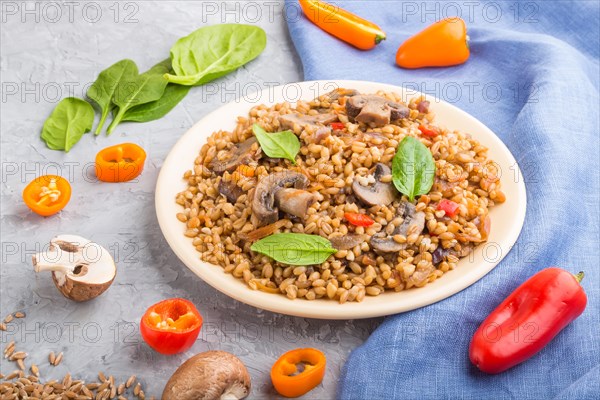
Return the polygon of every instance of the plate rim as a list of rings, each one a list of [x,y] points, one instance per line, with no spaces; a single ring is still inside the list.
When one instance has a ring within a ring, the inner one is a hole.
[[[252,290],[242,281],[223,271],[222,267],[200,260],[189,238],[185,237],[182,230],[177,241],[171,233],[171,224],[175,222],[181,227],[181,223],[175,216],[159,211],[168,200],[174,204],[176,192],[169,196],[163,193],[163,186],[168,186],[167,173],[172,165],[176,164],[177,149],[181,148],[196,135],[198,128],[207,120],[213,118],[233,103],[245,103],[251,108],[254,104],[244,99],[259,92],[261,100],[267,91],[281,91],[290,86],[329,85],[334,84],[340,87],[372,85],[373,91],[382,90],[399,92],[404,94],[410,89],[410,98],[422,96],[438,105],[442,104],[463,118],[487,131],[490,140],[500,147],[502,151],[516,167],[515,173],[517,177],[522,177],[521,169],[516,159],[501,139],[488,127],[472,115],[454,105],[434,96],[401,86],[373,81],[331,79],[293,82],[271,87],[242,96],[238,96],[233,100],[223,104],[196,121],[175,143],[164,160],[156,182],[155,195],[155,210],[161,231],[170,248],[184,265],[205,282],[220,292],[238,301],[260,309],[282,314],[306,318],[346,320],[377,317],[411,311],[437,302],[452,296],[482,279],[502,261],[510,251],[503,252],[499,258],[474,272],[466,274],[439,290],[431,289],[434,284],[445,281],[440,279],[416,290],[435,290],[429,298],[417,295],[417,299],[408,306],[391,302],[380,305],[375,309],[366,306],[370,297],[359,303],[355,302],[340,304],[336,301],[319,299],[310,301],[303,299],[290,300],[284,296],[278,296],[285,301],[273,301],[273,294]],[[522,178],[515,183],[520,201],[514,215],[517,228],[512,228],[510,236],[502,241],[511,249],[518,240],[524,224],[527,205],[526,187]],[[188,264],[197,263],[210,268],[219,269],[216,273],[201,273]],[[219,286],[222,281],[235,280],[244,290],[237,290]],[[268,98],[262,104],[275,104],[277,99],[272,101]],[[377,297],[404,293],[387,292]],[[180,245],[183,240],[189,248],[185,250]],[[196,155],[205,141],[198,143]],[[190,249],[195,253],[195,258],[190,256]],[[182,175],[178,177],[183,184]],[[451,272],[458,272],[460,267]]]

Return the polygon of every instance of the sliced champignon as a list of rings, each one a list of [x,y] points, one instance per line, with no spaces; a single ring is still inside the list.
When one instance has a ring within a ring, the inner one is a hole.
[[[318,143],[320,143],[332,134],[332,130],[330,127],[322,126],[317,129],[314,133],[312,138],[314,143],[320,144]]]
[[[421,113],[427,114],[429,111],[430,102],[426,100],[423,100],[418,103],[417,104],[416,109]]]
[[[281,203],[276,200],[276,194],[281,190],[285,188],[304,189],[308,186],[308,178],[304,175],[300,173],[292,171],[283,171],[269,174],[261,179],[255,188],[255,192],[252,201],[252,212],[258,226],[269,224],[275,222],[278,217],[278,206],[281,207]],[[291,199],[294,204],[290,206],[286,204],[284,208],[301,214],[303,202],[307,202],[307,196],[296,192],[288,192],[280,196],[280,200]],[[305,215],[297,215],[296,216],[302,217]]]
[[[358,234],[346,234],[346,235],[334,237],[329,239],[332,245],[332,247],[338,250],[348,250],[353,248],[356,246],[361,244],[366,241],[367,237],[366,235]]]
[[[450,249],[445,249],[440,245],[433,251],[432,256],[432,263],[435,267],[436,266],[442,262],[446,256],[450,254]]]
[[[187,360],[176,370],[167,383],[162,394],[162,400],[233,400],[244,399],[249,395],[251,387],[250,375],[241,360],[232,354],[224,351],[208,351],[196,355]]]
[[[347,115],[355,121],[369,124],[378,127],[388,124],[392,121],[408,117],[410,111],[407,106],[392,101],[377,95],[356,95],[349,98],[346,102],[346,109]]]
[[[116,267],[113,259],[108,250],[96,243],[82,237],[74,235],[59,235],[51,240],[48,250],[34,255],[32,259],[35,272],[51,271],[54,283],[60,292],[66,297],[75,301],[87,301],[100,295],[111,285],[116,275]]]
[[[212,171],[218,174],[222,174],[226,171],[231,172],[235,170],[239,165],[246,164],[253,160],[257,160],[260,156],[258,150],[258,146],[253,146],[257,141],[255,137],[251,137],[243,142],[237,144],[232,147],[224,160],[217,160],[216,158],[211,161],[208,166]]]
[[[311,193],[304,190],[291,188],[282,188],[275,193],[275,202],[279,207],[279,209],[285,212],[298,217],[303,218],[306,216],[308,209],[316,200],[315,196]]]
[[[331,103],[338,100],[342,97],[349,97],[354,96],[359,94],[358,90],[352,89],[338,88],[329,92],[324,95],[324,99]]]
[[[387,183],[381,182],[381,177],[387,175],[391,175],[391,169],[383,163],[377,163],[375,169],[373,176],[375,182],[367,186],[362,185],[358,178],[355,178],[352,185],[352,189],[357,198],[368,206],[381,205],[389,205],[395,199],[397,192],[390,181]]]
[[[218,186],[219,193],[223,195],[227,199],[229,203],[235,204],[240,196],[244,194],[244,190],[235,183],[231,181],[226,182],[223,180],[221,180]]]
[[[320,125],[326,125],[330,123],[338,120],[337,114],[331,113],[326,113],[313,115],[309,115],[296,113],[286,114],[279,117],[279,121],[281,126],[285,129],[293,129],[295,124],[296,124],[304,128],[308,126],[316,127]]]
[[[395,235],[407,236],[413,234],[420,235],[424,228],[425,224],[425,215],[422,211],[417,212],[415,207],[412,203],[406,202],[402,202],[397,211],[397,214],[403,218],[403,222],[395,228],[391,236],[373,236],[370,241],[371,248],[378,252],[384,253],[397,252],[403,250],[408,246],[407,243],[400,243],[395,241],[393,237]]]

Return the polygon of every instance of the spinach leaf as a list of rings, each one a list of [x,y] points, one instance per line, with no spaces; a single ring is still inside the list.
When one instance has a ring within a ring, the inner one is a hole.
[[[53,150],[63,150],[67,152],[80,140],[83,134],[91,130],[94,120],[94,110],[91,104],[86,101],[73,97],[69,97],[60,101],[44,124],[41,135],[41,137],[46,143],[47,147]]]
[[[430,150],[417,139],[413,137],[407,136],[400,143],[392,162],[392,179],[395,186],[399,192],[409,197],[410,201],[414,200],[415,196],[426,194],[430,191],[434,181],[436,167]]]
[[[279,262],[291,265],[308,265],[321,264],[332,254],[338,252],[332,246],[330,241],[320,236],[296,233],[280,233],[268,236],[256,242],[251,246],[251,250],[268,256]]]
[[[254,124],[252,128],[253,132],[259,143],[263,152],[269,157],[274,158],[284,158],[289,160],[294,164],[296,164],[295,158],[299,151],[301,146],[298,137],[290,130],[272,133],[268,133],[261,127],[257,124]]]
[[[114,129],[123,119],[126,112],[133,107],[155,101],[161,98],[166,88],[168,82],[163,76],[164,66],[160,63],[146,72],[136,76],[129,80],[119,82],[117,89],[113,98],[113,103],[118,107],[118,111],[112,121],[107,131],[109,135]]]
[[[161,118],[170,112],[188,93],[192,86],[187,86],[170,83],[168,83],[162,96],[157,100],[147,103],[135,106],[126,111],[121,121],[148,122]],[[158,63],[146,72],[151,73],[164,74],[172,71],[170,57]]]
[[[122,81],[131,80],[134,76],[138,75],[138,68],[133,60],[125,59],[114,64],[101,72],[94,83],[90,87],[87,92],[87,97],[97,103],[101,110],[101,117],[95,132],[96,136],[101,132],[107,117],[113,105],[112,100],[118,85]]]
[[[147,122],[161,118],[171,111],[188,93],[191,88],[192,87],[169,83],[166,87],[164,93],[158,100],[132,107],[123,114],[122,121]]]
[[[172,65],[175,74],[165,74],[169,82],[185,85],[199,85],[209,82],[235,70],[258,56],[264,49],[266,45],[266,33],[260,27],[240,24],[222,24],[201,28],[187,36],[179,39],[170,50]]]

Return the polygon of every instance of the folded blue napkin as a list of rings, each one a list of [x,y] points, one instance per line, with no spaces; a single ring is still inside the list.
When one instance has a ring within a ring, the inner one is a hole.
[[[342,399],[431,399],[435,398],[498,399],[600,399],[600,355],[599,158],[599,1],[453,2],[371,1],[336,1],[338,5],[378,24],[387,34],[387,40],[372,51],[357,50],[322,31],[298,13],[298,2],[286,1],[289,31],[303,64],[305,79],[352,79],[376,81],[408,86],[441,97],[473,115],[492,129],[510,149],[522,168],[528,197],[526,221],[516,246],[496,268],[477,283],[450,298],[418,310],[388,317],[364,344],[352,352],[341,374],[337,396]],[[588,306],[580,318],[563,330],[543,351],[524,363],[498,375],[485,375],[470,364],[468,357],[469,342],[476,328],[495,307],[521,283],[538,271],[554,264],[575,273],[583,269],[587,274],[582,284],[588,294]],[[442,17],[461,15],[469,29],[472,56],[465,65],[437,69],[403,70],[394,65],[396,49],[405,39]]]

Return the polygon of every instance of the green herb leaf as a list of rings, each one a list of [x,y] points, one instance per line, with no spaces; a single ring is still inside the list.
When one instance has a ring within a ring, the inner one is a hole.
[[[299,139],[293,132],[289,130],[272,133],[268,133],[261,127],[257,123],[252,126],[253,132],[259,143],[263,152],[269,157],[274,158],[284,158],[289,160],[294,164],[296,164],[295,158],[299,151],[301,146]]]
[[[256,242],[251,246],[251,250],[268,256],[279,262],[291,265],[310,265],[321,264],[332,254],[338,252],[332,246],[330,241],[320,236],[296,233],[280,233],[268,236]]]
[[[258,56],[266,46],[266,33],[260,27],[240,24],[221,24],[201,28],[187,36],[179,39],[170,50],[172,65],[175,74],[165,74],[169,82],[185,85],[202,85],[235,70]]]
[[[168,83],[163,94],[159,99],[148,103],[138,105],[131,108],[124,113],[122,121],[143,122],[149,122],[161,118],[170,112],[188,93],[192,87]],[[172,72],[170,57],[158,63],[149,70],[148,73],[154,73],[162,75],[166,73]]]
[[[393,182],[398,191],[409,197],[410,201],[414,200],[415,196],[426,194],[430,191],[434,181],[436,167],[430,150],[417,139],[413,137],[407,136],[400,143],[392,162],[392,176]]]
[[[188,93],[191,87],[169,83],[166,87],[164,92],[160,99],[148,103],[135,106],[126,111],[122,117],[122,121],[147,122],[161,118],[170,112]]]
[[[94,110],[91,104],[86,101],[72,97],[68,97],[60,101],[49,117],[45,122],[42,130],[41,137],[46,143],[47,147],[53,150],[63,150],[67,152],[78,142],[85,133],[91,130],[94,120]]]
[[[122,81],[129,81],[138,74],[138,69],[136,65],[132,60],[124,59],[114,64],[101,72],[94,83],[90,87],[87,92],[87,97],[97,103],[101,110],[101,116],[100,121],[94,134],[98,135],[101,131],[108,115],[113,106],[112,100],[118,85]]]
[[[112,133],[115,127],[122,121],[125,114],[130,108],[155,101],[160,99],[165,91],[168,82],[163,76],[163,72],[165,68],[163,61],[144,73],[136,76],[128,80],[123,80],[119,82],[117,89],[113,98],[113,103],[119,108],[107,131],[108,134]]]

